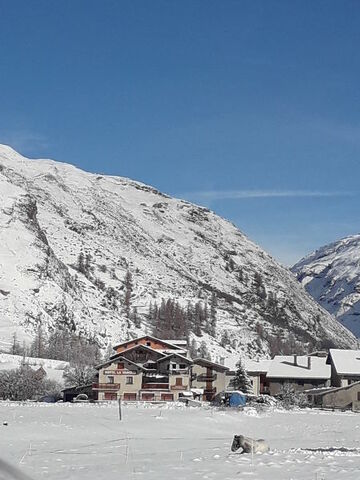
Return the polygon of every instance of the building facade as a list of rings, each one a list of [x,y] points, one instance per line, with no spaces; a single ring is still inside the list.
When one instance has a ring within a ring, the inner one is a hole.
[[[93,388],[97,393],[98,400],[116,400],[120,399],[128,401],[136,400],[149,401],[173,401],[178,399],[191,389],[191,374],[192,360],[187,357],[187,352],[184,348],[184,344],[180,342],[176,345],[153,337],[145,336],[116,346],[114,349],[116,353],[108,360],[97,367],[98,373],[98,383],[94,384]]]

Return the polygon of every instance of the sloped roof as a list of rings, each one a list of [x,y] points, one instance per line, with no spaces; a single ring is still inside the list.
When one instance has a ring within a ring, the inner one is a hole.
[[[140,365],[122,356],[122,354],[119,354],[112,357],[111,357],[106,361],[100,364],[95,366],[95,369],[99,369],[106,366],[110,365],[115,362],[119,360],[121,360],[128,363],[133,365],[138,368],[142,370],[148,370],[141,365]]]
[[[122,351],[110,357],[111,358],[115,358],[119,355],[123,356],[128,353],[138,349],[144,349],[151,352],[156,354],[161,357],[165,356],[166,354],[162,352],[164,351],[154,349],[148,346],[141,344],[137,345],[136,345],[128,349]]]
[[[338,375],[360,375],[360,350],[331,349],[330,348],[329,353],[335,369]]]
[[[251,360],[247,361],[245,366],[248,373],[267,373],[269,369],[271,361],[272,360],[266,359],[263,360]]]
[[[174,349],[178,349],[182,350],[184,349],[179,346],[171,343],[171,340],[163,340],[149,335],[145,335],[140,337],[129,340],[116,345],[113,348],[114,350],[121,346],[124,346],[131,343],[145,339],[149,339],[158,342],[163,343],[163,344],[173,348]]]
[[[157,362],[158,363],[162,362],[175,356],[190,364],[194,362],[188,358],[187,358],[180,354],[174,352],[174,353],[169,354],[164,357],[159,359]]]
[[[207,367],[211,367],[219,369],[217,370],[228,371],[229,369],[229,368],[222,365],[208,360],[203,358],[195,358],[194,360],[193,358],[193,363],[196,364]]]
[[[270,362],[267,374],[267,378],[311,379],[329,379],[331,376],[331,369],[330,365],[327,365],[325,357],[319,357],[297,356],[297,364],[294,363],[294,355],[288,356],[275,356],[273,360]],[[309,369],[308,367],[308,361],[309,357],[311,362]]]

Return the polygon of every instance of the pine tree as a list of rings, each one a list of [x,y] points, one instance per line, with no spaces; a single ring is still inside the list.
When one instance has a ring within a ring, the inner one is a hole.
[[[206,359],[211,361],[211,356],[209,352],[205,342],[203,341],[202,341],[198,350],[198,354],[200,358]]]
[[[41,325],[39,325],[34,339],[32,343],[30,348],[30,352],[31,356],[39,358],[45,358],[46,356],[46,341]]]
[[[124,304],[125,314],[128,319],[130,318],[131,297],[133,289],[132,275],[130,271],[128,269],[125,276],[124,285],[125,283],[125,289]]]
[[[12,340],[13,339],[12,343],[11,352],[14,355],[20,355],[22,354],[22,350],[20,345],[17,339],[17,335],[15,331],[13,334]]]
[[[226,348],[230,343],[230,339],[229,334],[227,330],[224,330],[221,337],[220,344],[223,348]]]
[[[240,358],[236,365],[237,369],[236,370],[235,375],[231,382],[231,386],[233,389],[242,391],[244,393],[251,393],[252,391],[252,385],[244,367],[241,359]]]
[[[211,297],[210,310],[210,335],[215,336],[216,332],[217,316],[217,305],[218,305],[217,301],[217,297],[215,293],[216,292],[213,292]]]
[[[83,252],[81,251],[78,256],[77,263],[77,270],[81,273],[85,274],[85,260]]]

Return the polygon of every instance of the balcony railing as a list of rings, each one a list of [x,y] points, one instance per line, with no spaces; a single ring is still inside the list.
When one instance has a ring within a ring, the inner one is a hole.
[[[216,388],[213,388],[209,389],[204,389],[204,394],[211,394],[216,393]]]
[[[171,390],[187,390],[187,385],[171,385]]]
[[[202,382],[211,382],[216,380],[217,378],[217,374],[208,375],[204,374],[201,374],[197,376],[196,380]]]
[[[150,383],[146,383],[142,385],[142,389],[149,389],[164,390],[164,389],[168,390],[169,388],[169,384],[167,383],[156,383],[152,382]]]
[[[115,391],[119,389],[120,388],[120,384],[116,383],[93,383],[92,385],[92,389],[95,390],[111,390]]]

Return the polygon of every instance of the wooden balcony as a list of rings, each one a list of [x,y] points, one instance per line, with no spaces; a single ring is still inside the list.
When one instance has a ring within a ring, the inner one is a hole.
[[[145,390],[169,390],[169,384],[167,383],[162,383],[148,382],[150,383],[145,383],[142,385],[142,389]]]
[[[207,389],[209,388],[205,389],[204,388],[204,393],[205,395],[212,394],[216,393],[216,388]]]
[[[120,384],[114,383],[93,383],[92,385],[92,389],[94,390],[98,390],[115,391],[119,390],[120,386]]]
[[[217,378],[217,374],[208,375],[204,374],[201,374],[197,376],[196,380],[202,382],[211,382],[216,380]]]
[[[188,386],[186,385],[171,385],[170,389],[173,390],[187,390],[188,388]]]

